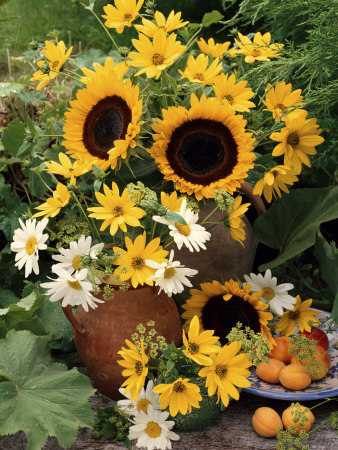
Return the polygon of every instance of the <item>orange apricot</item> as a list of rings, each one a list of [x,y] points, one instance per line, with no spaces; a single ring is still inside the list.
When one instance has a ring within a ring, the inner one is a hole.
[[[293,435],[298,435],[301,430],[309,431],[315,419],[313,413],[306,407],[297,403],[285,409],[282,415],[282,421],[284,426],[287,431],[290,426],[294,426],[297,430],[293,432],[289,430]]]
[[[276,359],[281,361],[285,364],[289,364],[291,356],[290,352],[291,344],[289,340],[289,337],[285,336],[281,337],[278,337],[274,338],[276,343],[276,344],[273,348],[270,354],[266,355],[270,358]]]
[[[282,385],[288,389],[293,390],[301,390],[305,388],[311,384],[311,379],[310,375],[306,369],[302,364],[296,363],[298,364],[291,364],[282,369],[279,376],[279,379]]]
[[[262,362],[257,366],[256,371],[257,376],[263,380],[269,383],[279,383],[279,375],[281,371],[285,366],[285,364],[281,361],[276,359],[270,358],[269,357],[269,362]]]
[[[291,363],[296,363],[303,364],[306,368],[310,375],[312,381],[320,380],[326,376],[331,366],[331,361],[329,356],[325,349],[321,346],[319,344],[316,348],[316,354],[311,357],[312,358],[307,358],[301,361],[298,360],[296,355],[292,355],[291,359]]]
[[[273,409],[268,407],[259,407],[255,412],[252,418],[252,423],[254,430],[255,428],[256,433],[264,437],[276,437],[278,429],[283,429],[282,421],[280,417],[277,412]]]

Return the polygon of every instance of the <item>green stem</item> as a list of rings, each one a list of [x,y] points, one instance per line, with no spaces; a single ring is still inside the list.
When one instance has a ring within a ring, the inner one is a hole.
[[[76,202],[81,212],[85,218],[92,232],[93,232],[93,230],[90,222],[88,217],[83,208],[76,195],[73,191],[71,191],[71,195]]]
[[[43,179],[40,173],[35,171],[33,172],[37,174],[36,175],[40,178],[41,182],[45,185],[47,189],[51,191],[52,193],[54,192]]]
[[[48,250],[52,252],[58,252],[58,250],[51,247],[47,247],[47,251]]]
[[[58,71],[51,69],[50,68],[50,72],[52,72],[63,75],[67,77],[69,77],[77,82],[81,81],[80,80],[79,78],[76,78],[68,73],[67,73],[64,71],[60,72],[62,71]]]
[[[99,241],[100,242],[102,242],[102,240],[96,226],[95,222],[93,218],[90,218],[91,221],[94,228]],[[88,211],[88,204],[85,196],[79,187],[78,188],[78,189],[81,195],[81,199],[82,197],[84,201],[87,209]]]
[[[28,191],[25,185],[17,178],[14,170],[12,166],[9,166],[13,176],[17,184],[21,186],[23,189],[27,197],[29,204],[33,203],[32,202]]]
[[[210,217],[214,214],[214,211],[215,213],[218,208],[219,208],[218,205],[202,220],[201,224],[205,223],[208,219]]]
[[[318,408],[317,407],[322,405],[328,402],[333,400],[338,401],[332,398],[326,398],[324,401],[318,404],[317,404],[310,408],[308,409],[313,410],[314,408]]]
[[[323,426],[330,421],[331,418],[330,417],[316,427],[312,429],[312,430],[308,432],[309,435]]]

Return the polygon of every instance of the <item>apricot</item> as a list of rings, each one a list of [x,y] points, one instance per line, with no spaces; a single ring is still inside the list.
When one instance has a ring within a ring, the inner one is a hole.
[[[266,362],[262,362],[257,366],[256,371],[257,376],[263,380],[269,383],[279,383],[279,375],[281,371],[285,366],[285,364],[281,361],[276,359],[270,358],[268,363]]]
[[[293,425],[297,430],[291,434],[298,435],[301,430],[309,431],[315,419],[314,415],[309,409],[304,406],[299,404],[295,404],[285,409],[282,415],[282,421],[284,426],[286,430]]]
[[[252,423],[254,430],[255,428],[256,433],[264,437],[276,437],[278,429],[283,429],[282,421],[280,417],[277,412],[273,409],[268,407],[259,407],[255,412],[252,418]]]
[[[319,344],[316,348],[316,354],[311,357],[312,358],[307,358],[300,362],[296,355],[292,355],[291,359],[291,363],[298,363],[304,365],[309,373],[312,381],[320,380],[326,376],[331,366],[331,361],[329,356],[325,349]]]
[[[311,379],[310,375],[306,369],[302,364],[297,363],[295,364],[291,364],[282,369],[279,376],[279,379],[282,385],[288,389],[293,390],[301,390],[305,388],[311,384]]]
[[[281,361],[285,364],[289,364],[291,356],[290,351],[291,346],[292,346],[289,340],[289,337],[284,336],[282,337],[278,337],[274,338],[276,343],[276,344],[273,348],[270,354],[266,355],[270,358],[276,359]]]

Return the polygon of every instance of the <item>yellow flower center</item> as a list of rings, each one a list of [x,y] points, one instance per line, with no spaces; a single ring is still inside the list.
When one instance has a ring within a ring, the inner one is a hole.
[[[112,211],[113,216],[116,217],[121,217],[119,216],[123,215],[123,210],[121,206],[115,206]]]
[[[36,237],[32,237],[28,239],[25,246],[27,254],[30,255],[34,253],[36,244],[37,244],[37,240]]]
[[[189,225],[185,225],[177,222],[174,224],[176,228],[179,232],[181,234],[185,236],[189,236],[191,233],[191,229]]]
[[[137,410],[139,411],[143,411],[146,415],[148,406],[150,403],[150,401],[148,399],[144,398],[140,400],[139,400],[137,404]]]
[[[141,375],[143,370],[143,366],[142,362],[138,361],[135,364],[135,371],[137,375]]]
[[[196,79],[201,80],[199,81],[204,81],[204,77],[202,73],[196,73],[193,78]]]
[[[290,146],[294,147],[299,144],[299,137],[296,132],[292,132],[287,138],[287,144],[292,145]]]
[[[253,49],[252,54],[252,56],[256,57],[261,55],[261,53],[259,49]]]
[[[188,353],[189,352],[191,354],[197,354],[199,351],[199,345],[195,343],[189,343]]]
[[[220,378],[224,378],[226,375],[228,370],[226,365],[216,365],[215,372]]]
[[[262,296],[264,299],[269,301],[275,297],[275,293],[274,290],[268,287],[262,289]]]
[[[67,282],[69,286],[73,289],[78,290],[82,290],[82,287],[78,281],[70,281],[68,280]]]
[[[134,258],[132,262],[132,266],[135,270],[139,270],[143,268],[145,264],[143,259],[139,257],[135,258]]]
[[[172,267],[170,268],[165,269],[164,276],[165,279],[168,279],[174,276],[176,271],[175,272],[175,268]]]
[[[225,99],[232,105],[234,102],[233,96],[231,95],[225,95]]]
[[[163,55],[159,53],[154,53],[152,58],[152,62],[155,66],[163,64],[163,63],[165,59],[164,55]]]
[[[289,319],[294,321],[298,319],[299,317],[299,312],[297,311],[293,311],[289,313]]]
[[[161,428],[157,423],[153,422],[148,422],[145,431],[148,435],[149,436],[153,438],[159,437],[161,434]]]
[[[178,393],[182,393],[185,389],[186,391],[186,386],[180,381],[179,381],[175,383],[173,387],[173,391]]]
[[[76,256],[73,258],[72,265],[75,270],[80,270],[80,263],[82,258],[80,257],[82,256]]]
[[[123,17],[124,21],[129,21],[132,17],[132,15],[128,13],[125,13]]]
[[[288,108],[283,104],[280,103],[276,105],[275,108],[275,109],[279,109],[284,111],[285,110]]]

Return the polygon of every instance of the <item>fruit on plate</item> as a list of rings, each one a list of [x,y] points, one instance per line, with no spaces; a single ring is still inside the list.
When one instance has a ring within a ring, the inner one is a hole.
[[[259,407],[255,412],[252,418],[252,423],[253,427],[258,434],[264,437],[276,437],[278,429],[283,429],[282,421],[280,417],[277,412],[273,409],[268,407]]]
[[[285,364],[289,364],[291,356],[290,351],[291,346],[292,346],[289,340],[289,337],[284,336],[282,337],[278,337],[274,338],[276,343],[276,344],[273,348],[270,354],[266,355],[270,358],[276,359],[281,361]]]
[[[285,364],[281,361],[276,359],[270,358],[269,357],[269,362],[262,362],[257,366],[256,371],[257,376],[263,380],[269,383],[279,383],[279,376],[281,371],[285,366]]]
[[[300,334],[304,334],[309,338],[315,340],[317,340],[319,345],[320,345],[326,350],[328,350],[329,346],[329,341],[328,337],[325,332],[316,327],[311,327],[311,331],[309,332],[305,331]]]
[[[300,361],[296,355],[292,355],[291,360],[292,364],[298,363],[304,365],[306,369],[309,373],[312,381],[316,381],[324,378],[327,374],[331,366],[330,358],[328,354],[321,345],[317,345],[316,349],[316,353],[310,358],[306,358]]]
[[[305,388],[310,385],[311,381],[311,377],[306,368],[301,364],[297,363],[295,364],[291,364],[282,369],[279,376],[279,380],[284,387],[291,390],[301,390]]]
[[[315,419],[313,413],[306,407],[297,403],[285,409],[282,415],[282,421],[284,426],[287,431],[289,426],[293,426],[297,429],[293,433],[290,429],[291,434],[298,435],[301,430],[309,431]]]

